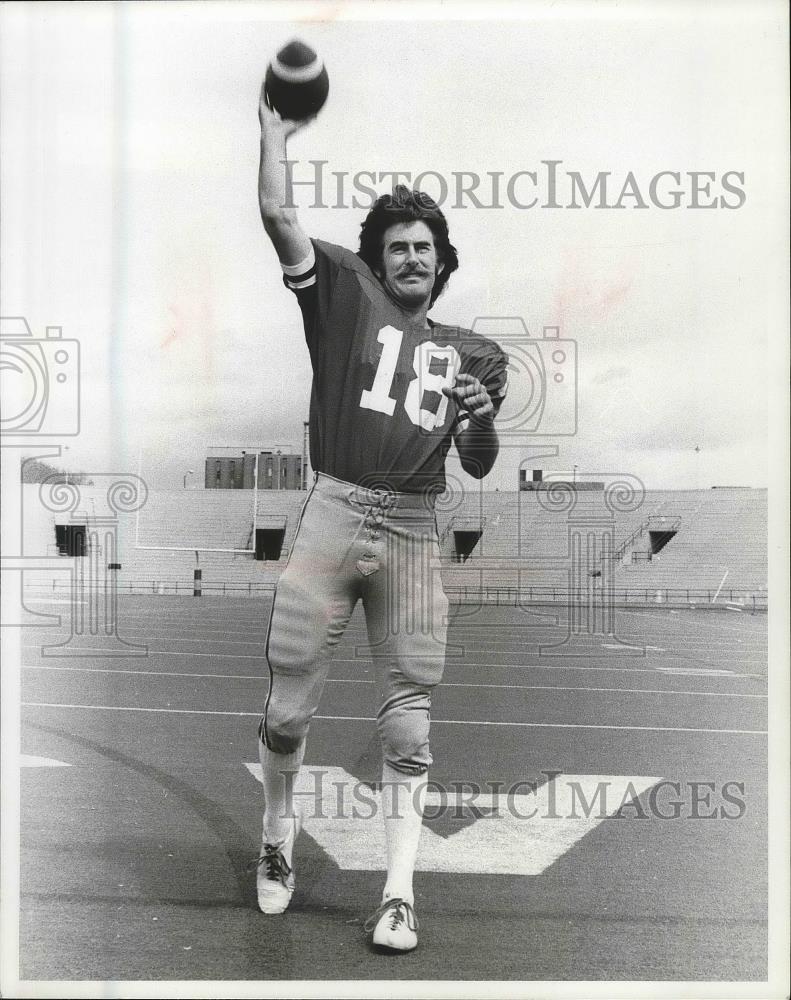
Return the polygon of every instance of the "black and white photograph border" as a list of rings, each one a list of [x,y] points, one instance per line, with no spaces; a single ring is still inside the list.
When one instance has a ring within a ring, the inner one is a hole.
[[[515,2],[154,0],[144,3],[8,3],[0,7],[0,438],[2,504],[0,995],[28,997],[702,997],[768,1000],[789,996],[789,165],[788,8],[776,0]],[[429,455],[439,427],[454,439],[440,472],[415,480],[415,455]],[[363,245],[388,194],[391,212],[422,191],[381,235],[373,261]],[[315,701],[299,720],[292,711],[300,670]],[[341,561],[356,601],[350,618],[336,600]],[[306,668],[305,648],[320,622],[327,646]],[[299,620],[299,670],[288,642]]]

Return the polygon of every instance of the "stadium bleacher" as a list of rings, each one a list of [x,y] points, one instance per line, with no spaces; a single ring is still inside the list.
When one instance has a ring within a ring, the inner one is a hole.
[[[440,499],[437,514],[444,584],[451,595],[516,591],[532,601],[599,587],[614,595],[630,593],[650,603],[677,600],[695,603],[744,599],[751,594],[766,602],[767,570],[767,490],[717,488],[691,491],[649,491],[621,510],[599,490],[553,495],[542,490],[471,493],[445,507]],[[35,485],[25,485],[24,555],[48,558],[59,571],[79,556],[64,555],[56,546],[56,524],[85,524],[87,541],[103,569],[115,562],[112,574],[119,592],[191,593],[196,585],[195,570],[199,570],[201,592],[255,593],[272,588],[287,562],[305,497],[303,491],[258,491],[254,514],[252,493],[245,490],[151,491],[139,514],[120,514],[113,524],[103,519],[106,492],[82,486],[77,510],[63,515],[43,508]],[[39,570],[25,575],[27,590],[65,587],[64,573]],[[256,528],[273,533],[280,542],[276,558],[256,558]]]

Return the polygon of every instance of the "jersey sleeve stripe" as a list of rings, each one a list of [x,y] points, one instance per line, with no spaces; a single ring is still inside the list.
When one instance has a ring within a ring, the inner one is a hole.
[[[307,274],[311,269],[315,268],[315,252],[311,243],[310,251],[303,260],[296,264],[292,265],[288,265],[281,263],[281,269],[286,276],[298,278]]]
[[[316,284],[317,279],[315,269],[315,267],[309,274],[300,279],[291,278],[284,274],[284,282],[288,288],[295,291],[306,288],[312,285]]]

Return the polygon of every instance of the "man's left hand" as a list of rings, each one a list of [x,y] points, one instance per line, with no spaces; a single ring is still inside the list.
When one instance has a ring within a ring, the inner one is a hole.
[[[472,419],[480,421],[492,421],[494,414],[494,407],[488,392],[481,382],[475,377],[468,373],[458,373],[455,378],[455,385],[451,388],[443,388],[442,393],[451,399],[455,399],[459,407],[467,411]]]

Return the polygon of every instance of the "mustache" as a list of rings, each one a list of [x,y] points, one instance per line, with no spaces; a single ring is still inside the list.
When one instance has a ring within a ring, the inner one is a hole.
[[[428,276],[429,270],[419,265],[406,265],[399,270],[398,275],[406,277],[415,274],[422,276]]]

